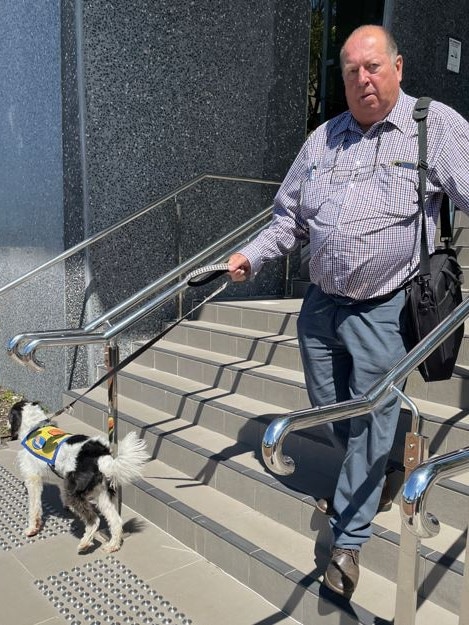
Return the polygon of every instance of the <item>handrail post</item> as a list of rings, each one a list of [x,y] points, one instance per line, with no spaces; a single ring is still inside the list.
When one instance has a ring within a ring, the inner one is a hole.
[[[182,234],[182,210],[178,195],[175,195],[174,199],[175,203],[176,219],[176,231],[175,235],[176,243],[176,254],[177,264],[179,267],[182,263],[182,248],[181,244]],[[177,316],[182,318],[183,312],[183,294],[181,291],[178,295],[178,312]]]
[[[466,548],[464,573],[461,588],[461,599],[459,613],[459,625],[469,625],[469,539],[466,539]]]
[[[108,409],[107,416],[107,424],[109,441],[113,447],[114,454],[118,452],[118,406],[117,383],[117,375],[115,374],[108,379],[107,384]],[[108,372],[114,369],[119,364],[119,347],[114,340],[107,343],[105,349],[105,366]],[[117,488],[117,505],[119,513],[121,512],[122,493],[119,485]]]
[[[396,599],[394,625],[415,625],[419,579],[419,571],[421,542],[420,538],[410,532],[406,525],[402,521],[401,526],[396,587]],[[400,397],[402,401],[408,405],[412,414],[412,420],[411,431],[407,433],[405,438],[404,457],[405,480],[413,470],[428,457],[428,439],[419,433],[420,425],[420,415],[414,402],[397,388],[393,386],[392,391]]]

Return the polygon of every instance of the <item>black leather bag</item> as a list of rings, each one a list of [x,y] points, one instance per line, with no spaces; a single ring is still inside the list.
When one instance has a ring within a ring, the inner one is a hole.
[[[407,290],[406,306],[405,310],[410,343],[410,347],[414,347],[450,314],[462,301],[461,287],[463,280],[463,273],[457,260],[455,251],[450,245],[452,238],[452,228],[449,215],[449,203],[446,197],[440,211],[441,239],[445,241],[445,247],[436,249],[434,253],[429,257],[424,203],[426,184],[426,119],[430,98],[419,98],[414,109],[414,119],[418,120],[419,144],[419,203],[422,217],[421,240],[421,251],[419,273],[410,283]],[[461,342],[464,334],[464,327],[462,324],[419,365],[419,371],[426,382],[450,379],[453,372]]]
[[[407,294],[406,309],[409,333],[414,347],[454,310],[462,301],[461,287],[462,277],[462,272],[453,249],[438,249],[430,256],[430,275],[419,276],[412,280],[409,286]],[[464,334],[464,326],[462,324],[419,365],[419,371],[426,382],[450,379],[453,372],[461,342]]]

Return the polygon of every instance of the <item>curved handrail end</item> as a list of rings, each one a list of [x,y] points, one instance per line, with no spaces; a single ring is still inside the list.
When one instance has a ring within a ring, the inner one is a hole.
[[[266,467],[277,474],[286,476],[292,474],[295,470],[295,462],[291,457],[284,455],[281,451],[282,447],[281,443],[283,438],[287,432],[287,425],[289,421],[283,417],[279,417],[270,423],[265,432],[262,443],[262,454]]]
[[[32,348],[30,343],[24,351],[22,357],[23,364],[32,370],[38,372],[43,372],[45,369],[45,364],[41,361],[36,358],[36,348],[34,345]]]
[[[26,366],[26,364],[18,351],[20,346],[21,342],[28,338],[28,334],[23,333],[15,336],[10,339],[7,343],[6,349],[9,357],[17,363],[23,365],[21,366]]]

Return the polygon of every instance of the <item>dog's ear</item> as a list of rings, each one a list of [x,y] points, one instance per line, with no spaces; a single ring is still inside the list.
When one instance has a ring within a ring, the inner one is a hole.
[[[8,418],[10,429],[11,440],[17,440],[22,421],[22,413],[23,409],[27,402],[24,400],[15,403],[11,408],[9,413]]]

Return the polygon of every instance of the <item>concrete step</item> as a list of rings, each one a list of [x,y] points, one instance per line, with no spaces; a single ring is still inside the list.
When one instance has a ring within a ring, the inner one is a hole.
[[[276,366],[302,372],[302,365],[298,347],[298,340],[296,336],[254,330],[205,321],[186,321],[175,327],[164,341],[172,343],[185,345],[229,355],[236,356],[241,359],[259,361]],[[469,320],[464,323],[465,330],[458,358],[458,365],[469,366]],[[151,354],[146,353],[145,358],[139,362],[153,366]],[[137,347],[144,343],[136,342]],[[158,345],[162,345],[162,341]]]
[[[271,377],[263,380],[261,368],[255,370],[257,375],[249,384],[236,382],[231,390],[213,385],[214,375],[210,364],[211,377],[209,381],[195,381],[190,378],[194,370],[200,378],[200,371],[204,372],[204,363],[188,361],[184,363],[186,377],[173,373],[169,373],[133,363],[118,375],[118,386],[121,393],[131,399],[145,402],[162,410],[191,421],[196,418],[198,423],[260,450],[265,429],[272,419],[290,411],[285,407],[284,394],[274,387],[276,383],[283,389],[288,389],[288,384],[282,379],[276,382]],[[469,446],[469,430],[463,411],[455,409],[460,418],[448,413],[448,407],[417,396],[409,382],[405,391],[416,401],[424,400],[426,410],[422,415],[422,434],[429,438],[431,453],[442,453],[464,446]],[[283,449],[305,471],[318,471],[323,475],[325,466],[328,475],[334,476],[339,469],[341,461],[341,453],[332,446],[325,425],[290,433]],[[403,409],[390,459],[397,465],[401,465],[404,454],[405,434],[412,428],[409,412]],[[304,390],[304,402],[298,407],[306,408],[310,405]],[[265,385],[273,390],[265,396]],[[423,392],[428,393],[427,385],[422,383]],[[282,406],[274,402],[280,395]],[[227,379],[229,372],[225,372],[220,378]]]
[[[469,401],[468,366],[457,364],[452,377],[448,380],[426,383],[417,371],[412,372],[407,381],[406,392],[412,397],[457,408],[465,412],[469,407]],[[465,346],[465,354],[467,349]]]
[[[135,361],[139,365],[144,364],[159,372],[168,373],[199,382],[231,392],[252,397],[261,401],[273,403],[287,410],[297,410],[308,405],[303,371],[299,369],[288,369],[272,364],[266,364],[258,360],[248,360],[244,358],[161,340],[157,345]]]
[[[290,337],[296,336],[296,323],[303,299],[291,299],[272,299],[219,301],[206,305],[196,313],[196,319],[204,321],[265,332],[271,332],[276,335],[284,334]]]
[[[135,361],[139,364],[144,364],[159,371],[170,373],[254,398],[274,403],[289,411],[307,408],[309,404],[303,373],[300,366],[294,364],[294,351],[289,359],[295,368],[287,369],[276,364],[265,364],[261,361],[247,359],[243,356],[233,356],[168,341],[161,341],[156,347],[148,351],[140,358]],[[406,389],[410,396],[436,402],[444,395],[446,404],[464,409],[469,408],[469,367],[458,363],[453,376],[450,380],[440,382],[426,383],[416,369],[408,378]],[[461,356],[467,355],[468,347],[465,340]],[[285,354],[286,360],[291,355]]]
[[[314,499],[298,487],[292,488],[266,473],[252,452],[228,439],[196,426],[188,427],[179,420],[172,420],[158,411],[148,412],[148,407],[127,402],[126,409],[140,416],[121,414],[118,431],[122,437],[129,428],[139,430],[148,441],[156,459],[147,465],[144,482],[124,489],[125,503],[253,589],[285,611],[284,597],[290,596],[294,586],[304,588],[303,601],[298,603],[289,614],[303,622],[307,598],[313,605],[322,597],[334,600],[319,584],[327,559],[327,519],[314,509]],[[422,578],[420,593],[445,609],[456,613],[463,566],[464,539],[461,532],[444,526],[439,536],[422,546],[421,564]],[[379,585],[395,579],[400,521],[396,505],[393,512],[377,516],[372,539],[361,552],[361,563],[364,573],[360,579],[373,580],[376,595],[380,596]],[[386,605],[390,613],[385,613],[379,602],[371,606],[367,601],[366,610],[381,618],[391,618],[393,605]],[[362,593],[367,594],[370,589],[359,586],[353,602],[362,608]],[[445,558],[454,559],[450,568],[440,565]],[[442,581],[438,585],[431,582],[436,578]],[[103,395],[102,412],[106,408]]]
[[[172,374],[151,369],[138,364],[132,364],[119,373],[117,385],[120,393],[125,398],[144,403],[192,423],[201,425],[260,451],[265,429],[274,418],[287,413],[281,406],[238,393],[227,391],[206,383],[198,382]],[[286,440],[284,452],[293,457],[302,470],[317,473],[323,476],[325,485],[330,489],[330,480],[340,470],[341,454],[335,450],[323,425],[293,433]],[[316,448],[316,442],[322,443]]]
[[[139,430],[149,441],[154,457],[142,482],[125,489],[124,494],[131,507],[216,564],[301,622],[314,623],[318,615],[342,619],[365,623],[393,617],[391,604],[376,607],[375,598],[386,587],[386,601],[393,595],[400,530],[400,516],[397,504],[390,513],[377,515],[373,525],[373,537],[365,546],[360,557],[364,572],[360,586],[352,604],[354,614],[320,585],[329,539],[327,520],[315,510],[314,499],[331,493],[342,459],[322,426],[290,433],[282,450],[296,461],[295,475],[283,479],[266,472],[260,453],[264,430],[274,417],[309,406],[296,345],[296,322],[301,300],[276,300],[244,301],[213,302],[202,309],[197,318],[181,325],[118,375],[120,416],[118,430],[120,437],[130,428]],[[420,596],[453,614],[457,614],[462,580],[469,497],[469,475],[446,481],[433,489],[428,506],[443,526],[439,535],[421,546]],[[410,377],[407,390],[421,406],[421,433],[428,437],[432,454],[469,445],[469,425],[462,402],[466,369],[461,365],[453,379],[438,389],[422,388],[416,374]],[[107,397],[105,389],[97,389],[76,406],[75,416],[100,429],[107,428]],[[402,478],[403,437],[410,428],[410,414],[403,409],[391,460],[397,469],[391,476],[394,494],[397,500]],[[335,607],[322,611],[323,599]],[[449,382],[452,386],[451,404],[447,401]]]
[[[454,216],[454,228],[458,227],[469,228],[469,217],[464,211],[460,210],[456,210]]]
[[[183,345],[215,352],[247,360],[260,361],[264,363],[297,371],[301,371],[302,367],[296,335],[292,336],[259,330],[255,330],[206,321],[199,320],[197,321],[187,321],[174,328],[168,335],[166,341],[174,344]],[[152,367],[151,360],[147,360],[148,365]],[[157,343],[161,346],[162,342]]]
[[[469,265],[469,245],[464,246],[460,245],[456,245],[455,247],[459,263],[463,266],[467,268]]]

